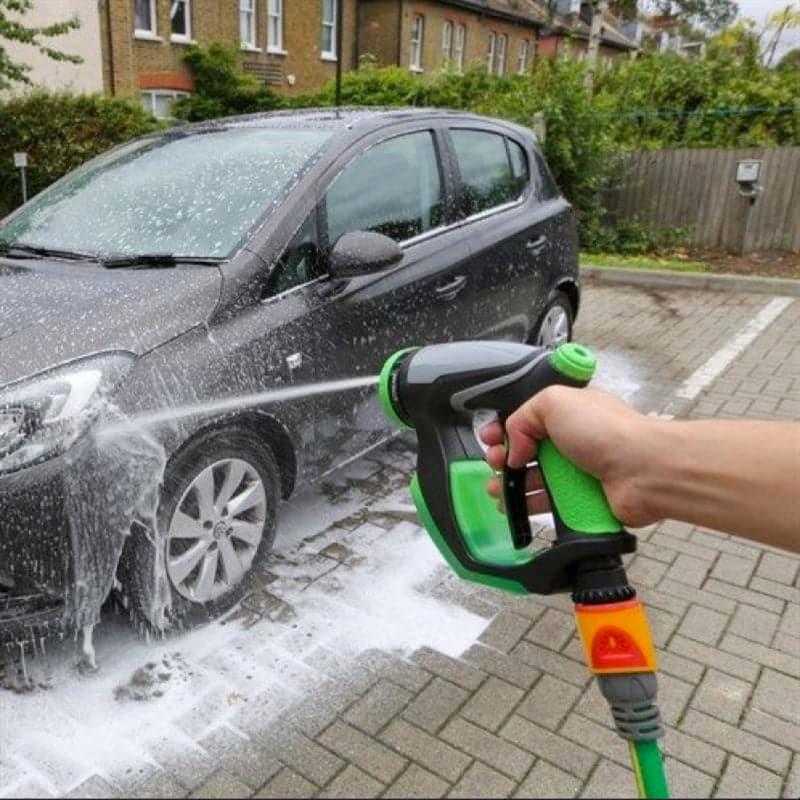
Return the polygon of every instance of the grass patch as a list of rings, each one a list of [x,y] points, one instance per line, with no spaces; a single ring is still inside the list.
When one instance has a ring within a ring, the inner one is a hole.
[[[619,268],[645,270],[660,270],[682,272],[709,272],[709,265],[705,262],[691,260],[677,256],[668,257],[650,256],[635,256],[604,253],[580,253],[580,266]]]

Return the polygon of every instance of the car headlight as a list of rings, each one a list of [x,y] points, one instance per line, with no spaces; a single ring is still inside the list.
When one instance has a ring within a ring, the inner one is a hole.
[[[85,430],[102,408],[103,403],[117,386],[133,363],[133,355],[116,353],[89,358],[0,389],[0,472],[9,472],[55,456],[66,451]]]

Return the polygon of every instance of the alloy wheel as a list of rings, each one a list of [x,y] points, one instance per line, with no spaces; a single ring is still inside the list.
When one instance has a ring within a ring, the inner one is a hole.
[[[570,320],[567,311],[559,305],[553,305],[546,313],[541,323],[536,340],[536,345],[551,348],[555,348],[569,341],[570,331]]]

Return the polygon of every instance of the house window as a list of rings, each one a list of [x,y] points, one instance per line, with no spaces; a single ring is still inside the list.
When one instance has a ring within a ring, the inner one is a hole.
[[[191,41],[191,7],[190,0],[172,0],[170,8],[171,26],[171,39],[179,41]]]
[[[497,39],[497,52],[496,75],[504,75],[506,71],[506,61],[508,40],[508,36],[505,34],[500,34]]]
[[[496,43],[496,35],[494,32],[490,32],[488,36],[487,45],[486,61],[487,73],[492,74],[494,67]]]
[[[268,0],[267,8],[268,12],[268,26],[267,47],[268,51],[275,52],[283,52],[283,0]]]
[[[528,64],[529,44],[528,39],[521,39],[519,43],[517,70],[517,75],[523,75],[526,73]]]
[[[156,22],[156,13],[155,0],[136,0],[135,5],[135,33],[147,36],[153,36],[157,35]]]
[[[180,97],[188,96],[188,92],[172,90],[150,90],[141,92],[141,98],[144,109],[160,119],[169,119],[173,116],[171,112],[172,103]]]
[[[424,29],[424,17],[421,15],[414,15],[412,23],[411,36],[410,65],[411,70],[416,71],[423,71],[423,51]]]
[[[447,64],[451,62],[453,54],[453,23],[448,20],[444,22],[442,30],[442,58],[443,64]]]
[[[322,20],[321,43],[321,51],[322,58],[333,60],[337,59],[336,46],[336,32],[338,5],[338,0],[322,0]]]
[[[456,29],[455,36],[454,59],[454,63],[456,68],[459,73],[463,71],[466,34],[466,26],[463,24],[459,24]]]
[[[241,45],[243,48],[256,49],[256,29],[255,20],[256,11],[255,4],[256,0],[240,0],[240,29]]]

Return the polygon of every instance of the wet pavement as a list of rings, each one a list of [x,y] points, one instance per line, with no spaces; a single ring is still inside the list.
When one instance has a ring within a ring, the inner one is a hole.
[[[517,598],[460,582],[448,571],[416,520],[406,486],[414,463],[412,439],[401,436],[291,499],[283,509],[274,553],[242,604],[218,624],[153,643],[142,641],[122,616],[109,612],[97,634],[98,673],[80,674],[75,643],[47,642],[47,654],[26,665],[38,688],[23,694],[0,690],[0,796],[313,796],[635,796],[624,745],[612,734],[607,710],[585,669],[567,598]],[[629,572],[646,603],[661,661],[661,704],[667,725],[667,764],[675,796],[797,796],[800,792],[800,709],[785,698],[800,697],[800,558],[720,534],[674,523],[640,531],[640,551],[628,561]],[[800,302],[760,295],[587,286],[575,337],[599,353],[598,385],[626,396],[641,411],[661,414],[800,417]]]

